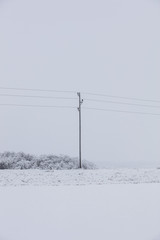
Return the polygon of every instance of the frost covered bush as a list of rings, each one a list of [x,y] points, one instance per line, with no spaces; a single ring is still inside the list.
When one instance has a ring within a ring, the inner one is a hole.
[[[54,155],[46,155],[36,156],[28,154],[26,154],[22,152],[17,153],[13,152],[3,152],[5,153],[0,153],[0,169],[42,169],[51,170],[72,169],[76,169],[79,167],[79,163],[77,158],[72,158],[68,156],[62,155],[58,156]],[[87,161],[83,161],[82,166],[85,169],[94,169],[95,165]]]

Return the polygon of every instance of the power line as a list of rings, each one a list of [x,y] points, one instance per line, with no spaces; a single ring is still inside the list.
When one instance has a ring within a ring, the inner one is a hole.
[[[54,97],[50,96],[52,97],[48,96],[43,96],[29,95],[23,95],[9,94],[1,94],[0,92],[0,97],[13,97],[28,98],[34,98],[49,99],[55,99],[70,100],[77,100],[77,98],[65,97]]]
[[[156,113],[141,112],[131,111],[119,110],[109,109],[95,108],[84,107],[83,109],[88,110],[104,111],[109,112],[124,113],[132,114],[147,115],[160,116],[160,114]]]
[[[46,89],[30,88],[17,88],[11,87],[13,88],[9,87],[0,87],[0,90],[10,90],[21,91],[25,91],[42,92],[46,92],[63,93],[72,93],[76,94],[78,92],[74,91],[60,90]],[[123,99],[132,100],[148,102],[160,103],[160,100],[147,99],[131,97],[127,97],[115,95],[103,94],[88,92],[82,92],[82,94],[96,96],[106,97],[113,98]]]
[[[139,103],[135,104],[137,103],[131,103],[119,102],[115,101],[105,100],[92,99],[84,98],[85,101],[98,102],[110,103],[124,105],[129,105],[134,106],[145,107],[156,108],[160,108],[160,106],[152,105],[138,104]]]
[[[122,99],[131,100],[142,101],[147,102],[151,102],[160,103],[160,100],[145,99],[142,98],[128,97],[121,96],[115,95],[102,94],[87,92],[82,92],[83,94],[95,96],[107,97],[112,98]]]
[[[8,94],[1,94],[0,92],[0,97],[11,97],[28,98],[33,98],[46,99],[50,99],[67,100],[77,100],[77,98],[65,97],[60,97],[44,96],[28,95],[24,95]],[[90,99],[86,98],[84,99],[85,101],[98,102],[110,103],[124,105],[138,106],[143,107],[156,108],[160,108],[160,106],[152,105],[146,105],[142,104],[130,103],[121,102],[106,100]]]
[[[9,107],[24,107],[41,108],[53,108],[70,109],[77,109],[76,107],[72,106],[65,106],[49,105],[33,105],[29,104],[31,105],[21,104],[0,104],[0,106]],[[156,113],[141,112],[129,111],[118,110],[110,109],[95,108],[83,107],[83,109],[88,110],[105,111],[110,112],[125,113],[134,114],[147,115],[160,116],[160,114]]]
[[[63,106],[49,105],[32,105],[18,104],[0,104],[0,106],[9,107],[26,107],[41,108],[61,108],[66,109],[64,108],[69,109],[76,109],[76,107],[70,106]]]
[[[4,87],[0,87],[0,90],[8,90],[23,91],[32,91],[37,92],[35,91],[40,92],[47,92],[62,93],[76,93],[76,91],[63,91],[59,90],[47,89],[43,89],[29,88],[18,88]]]

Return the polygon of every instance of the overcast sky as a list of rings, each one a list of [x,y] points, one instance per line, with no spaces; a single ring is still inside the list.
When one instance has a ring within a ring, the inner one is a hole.
[[[61,0],[57,1],[47,0],[29,0],[25,1],[19,0],[0,0],[0,87],[31,88],[89,92],[138,98],[160,100],[160,0],[136,0],[132,1],[126,0],[114,0],[110,1],[102,0],[83,0],[79,1],[71,0]],[[95,111],[82,109],[82,154],[85,159],[99,163],[103,163],[107,166],[160,166],[160,116],[153,116]],[[71,156],[78,156],[78,109],[61,109],[21,108],[0,106],[0,152],[7,151],[23,151],[36,154],[48,153],[59,154],[67,154]],[[26,99],[0,96],[0,103],[52,105],[61,105],[78,106],[78,99],[75,93],[64,93],[60,94],[54,93],[15,91],[0,90],[0,94],[19,94],[68,97],[77,98],[72,100]],[[91,107],[121,110],[160,113],[160,109],[104,103],[88,102],[84,100],[83,107]],[[142,102],[110,98],[105,98],[82,94],[83,98],[92,98],[141,104]],[[158,105],[156,103],[144,102],[148,105]]]

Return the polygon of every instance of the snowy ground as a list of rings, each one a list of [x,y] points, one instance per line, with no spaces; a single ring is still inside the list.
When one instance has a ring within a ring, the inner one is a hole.
[[[0,170],[0,186],[14,186],[29,185],[33,186],[38,185],[43,186],[41,185],[49,186],[80,185],[91,185],[110,184],[135,183],[133,184],[140,183],[160,183],[160,169],[118,169],[114,170],[108,169],[102,170],[57,170],[53,171],[37,170]]]
[[[107,170],[59,171],[18,171],[0,171],[0,184],[4,187],[0,187],[0,240],[101,240],[160,240],[160,170]]]

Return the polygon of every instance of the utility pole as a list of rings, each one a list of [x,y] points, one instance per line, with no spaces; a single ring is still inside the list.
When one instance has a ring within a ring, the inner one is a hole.
[[[82,164],[81,149],[81,106],[83,102],[83,99],[81,99],[81,93],[79,92],[77,92],[77,94],[79,98],[79,105],[78,109],[79,113],[79,168],[82,168]]]

